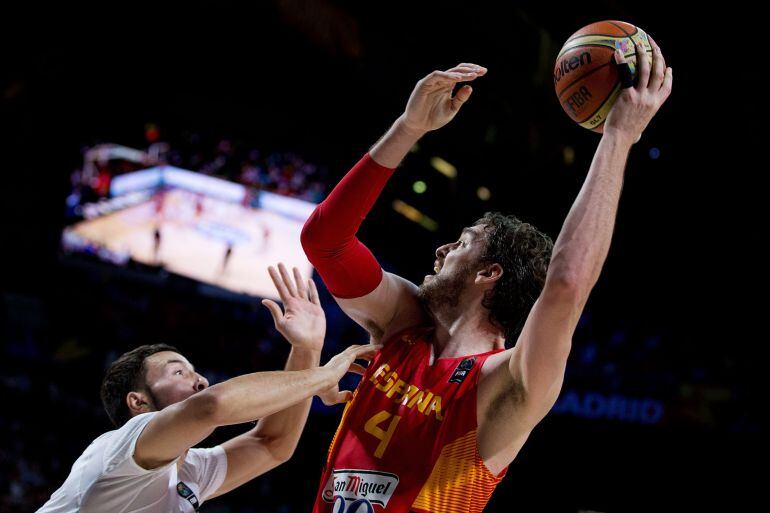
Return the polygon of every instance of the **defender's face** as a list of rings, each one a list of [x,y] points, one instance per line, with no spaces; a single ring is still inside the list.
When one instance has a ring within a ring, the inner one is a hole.
[[[161,351],[150,356],[145,360],[146,374],[146,383],[156,403],[155,407],[160,410],[167,406],[184,400],[196,393],[201,391],[209,386],[208,380],[196,372],[194,368],[185,357],[178,353],[171,351]]]

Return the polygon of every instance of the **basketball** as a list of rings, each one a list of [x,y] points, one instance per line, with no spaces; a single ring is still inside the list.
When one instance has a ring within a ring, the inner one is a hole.
[[[636,76],[636,54],[635,43],[641,42],[651,60],[652,49],[646,33],[641,29],[631,24],[619,21],[601,21],[589,25],[574,33],[565,43],[558,54],[554,69],[554,85],[556,94],[562,107],[570,118],[584,128],[601,133],[607,116],[622,88],[617,67],[613,55],[616,48],[623,52],[631,70],[634,80]]]

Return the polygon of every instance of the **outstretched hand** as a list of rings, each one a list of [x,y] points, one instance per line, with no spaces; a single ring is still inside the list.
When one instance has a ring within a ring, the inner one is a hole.
[[[374,356],[383,346],[379,344],[366,344],[362,345],[352,345],[345,350],[334,357],[324,366],[334,372],[338,382],[346,373],[350,372],[362,375],[366,372],[366,367],[354,362],[358,359],[370,362]],[[354,392],[347,390],[340,391],[338,383],[335,386],[317,395],[325,405],[330,406],[351,400]]]
[[[443,126],[453,119],[461,107],[469,98],[472,92],[471,85],[464,85],[452,96],[453,89],[457,83],[473,81],[477,78],[486,74],[487,69],[479,65],[468,63],[462,63],[446,71],[434,71],[418,82],[410,97],[405,111],[401,118],[404,127],[418,134],[437,129]]]
[[[297,268],[293,268],[294,279],[291,278],[285,266],[280,262],[277,270],[270,265],[268,271],[283,304],[284,310],[274,301],[267,299],[263,300],[262,304],[267,307],[273,318],[275,327],[289,342],[295,348],[307,349],[320,352],[322,350],[326,326],[325,315],[321,307],[316,286],[312,280],[304,281]]]

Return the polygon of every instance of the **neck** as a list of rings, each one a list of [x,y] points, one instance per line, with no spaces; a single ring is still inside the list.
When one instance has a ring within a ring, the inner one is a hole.
[[[434,354],[436,358],[445,357],[455,357],[481,353],[504,347],[504,338],[502,332],[489,321],[487,309],[482,307],[479,299],[475,306],[461,304],[450,311],[438,309],[430,312],[435,325],[434,340]]]

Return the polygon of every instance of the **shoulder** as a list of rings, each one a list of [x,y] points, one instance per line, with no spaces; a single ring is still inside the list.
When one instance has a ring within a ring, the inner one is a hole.
[[[157,412],[151,412],[142,414],[133,417],[118,429],[106,433],[93,442],[103,444],[104,452],[105,470],[108,472],[125,462],[134,463],[133,457],[137,441],[146,427],[154,418]]]
[[[153,419],[157,412],[148,412],[133,417],[120,427],[103,434],[94,440],[94,444],[102,443],[108,445],[112,445],[131,438],[137,438],[152,419]]]
[[[480,379],[483,380],[494,374],[500,367],[508,365],[514,349],[512,348],[491,355],[487,357],[482,366],[480,372]]]

